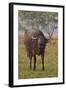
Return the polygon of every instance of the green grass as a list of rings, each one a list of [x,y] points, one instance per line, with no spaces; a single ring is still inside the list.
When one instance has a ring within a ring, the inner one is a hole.
[[[58,75],[58,53],[57,48],[58,50],[57,45],[58,47],[57,42],[59,40],[54,40],[55,44],[51,44],[53,43],[49,44],[48,42],[45,52],[45,57],[44,59],[45,63],[44,61],[45,69],[46,70],[42,71],[42,67],[41,58],[40,56],[37,56],[36,69],[36,71],[33,70],[33,58],[32,61],[32,70],[30,70],[29,63],[30,65],[29,60],[29,58],[27,56],[24,44],[23,43],[23,39],[20,39],[23,37],[19,37],[19,43],[18,47],[19,45],[18,50],[18,78],[20,79],[35,78],[42,78],[53,77],[57,77]]]

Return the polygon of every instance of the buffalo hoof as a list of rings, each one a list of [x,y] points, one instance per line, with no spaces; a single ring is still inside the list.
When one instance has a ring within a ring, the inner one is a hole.
[[[33,70],[35,71],[37,69],[34,68]]]
[[[42,68],[43,72],[45,69],[46,68]]]

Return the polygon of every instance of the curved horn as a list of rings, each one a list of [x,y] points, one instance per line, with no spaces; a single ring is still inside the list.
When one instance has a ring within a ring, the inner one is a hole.
[[[37,39],[37,37],[33,37],[32,35],[32,39]]]

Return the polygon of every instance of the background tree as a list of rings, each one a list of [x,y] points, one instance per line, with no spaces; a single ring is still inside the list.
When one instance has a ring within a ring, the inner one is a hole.
[[[18,13],[18,27],[19,31],[22,30],[22,31],[25,30],[23,31],[27,30],[31,30],[29,31],[34,30],[41,30],[45,33],[46,32],[49,36],[51,40],[51,38],[54,32],[57,32],[58,26],[58,13],[56,12],[45,12],[31,11],[25,11],[19,10]]]

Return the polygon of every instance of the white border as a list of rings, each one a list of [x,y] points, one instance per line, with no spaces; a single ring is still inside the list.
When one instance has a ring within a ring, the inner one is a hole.
[[[62,82],[63,78],[62,79],[63,75],[63,60],[62,62],[63,58],[63,47],[62,49],[63,45],[62,42],[63,44],[63,38],[62,40],[63,36],[63,12],[62,14],[63,10],[62,8],[48,7],[33,6],[27,6],[21,5],[23,6],[17,5],[15,5],[14,8],[14,16],[13,14],[14,18],[14,27],[13,28],[14,32],[13,30],[14,36],[14,43],[13,41],[14,47],[14,54],[13,61],[14,67],[13,65],[14,69],[13,75],[14,77],[14,85],[20,85],[35,84],[39,84],[46,83],[44,84],[49,83],[57,83]],[[18,80],[18,10],[34,11],[41,11],[45,12],[43,11],[48,12],[48,11],[51,12],[58,12],[58,48],[59,46],[58,51],[58,77],[54,78],[55,77],[51,78],[46,78],[32,79],[22,79]]]

